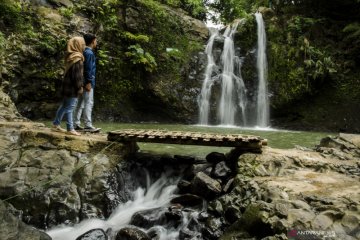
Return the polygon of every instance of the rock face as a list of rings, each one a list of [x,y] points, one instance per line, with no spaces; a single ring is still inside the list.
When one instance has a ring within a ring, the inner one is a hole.
[[[262,155],[249,153],[241,155],[238,162],[238,174],[235,180],[235,188],[229,193],[210,203],[209,210],[225,217],[231,224],[220,239],[228,239],[247,236],[254,236],[259,239],[274,235],[277,239],[285,239],[293,234],[301,235],[303,231],[310,230],[322,232],[322,234],[329,234],[335,239],[358,239],[360,235],[360,196],[359,173],[360,160],[357,154],[359,148],[353,143],[357,142],[355,136],[349,136],[341,135],[342,137],[324,139],[316,152],[311,150],[300,150],[296,149],[282,150],[266,148]],[[346,159],[341,155],[347,155]],[[309,237],[315,237],[309,233]]]
[[[24,240],[51,240],[51,237],[47,235],[47,234],[27,225],[15,217],[12,213],[10,206],[6,207],[6,205],[0,200],[0,240],[15,240],[19,239]]]
[[[115,166],[121,163],[124,155],[130,149],[121,144],[107,142],[104,136],[90,136],[72,137],[62,134],[52,132],[38,124],[29,123],[0,123],[0,199],[5,199],[15,207],[23,212],[22,220],[35,226],[42,228],[49,227],[55,224],[66,222],[76,222],[84,218],[107,216],[112,209],[111,203],[113,190],[107,181],[116,170]]]
[[[18,112],[15,105],[7,94],[3,92],[3,90],[0,85],[0,121],[23,121],[25,120]]]

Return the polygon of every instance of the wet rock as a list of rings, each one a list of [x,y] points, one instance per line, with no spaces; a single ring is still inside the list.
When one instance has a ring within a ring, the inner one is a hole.
[[[202,222],[206,221],[209,217],[209,214],[206,212],[200,212],[198,215],[198,220]]]
[[[108,238],[105,232],[101,229],[93,229],[83,234],[77,238],[75,239],[78,240],[108,240]]]
[[[216,164],[212,173],[212,176],[215,178],[224,179],[228,178],[231,173],[231,169],[228,167],[224,161],[223,161]]]
[[[170,205],[167,212],[165,212],[166,219],[169,221],[177,221],[181,220],[183,215],[182,212],[183,207],[181,205],[177,204]]]
[[[232,190],[234,181],[234,178],[232,178],[228,181],[227,182],[224,186],[223,189],[224,194],[225,193],[227,193]]]
[[[199,232],[197,233],[201,232],[200,230],[202,226],[202,224],[201,224],[196,216],[197,215],[191,215],[186,227],[190,230],[192,231]]]
[[[216,164],[223,161],[226,161],[226,157],[225,154],[217,152],[213,152],[211,153],[206,156],[206,160],[210,163]]]
[[[208,210],[210,212],[216,216],[221,216],[224,212],[223,204],[218,200],[214,200],[209,203]]]
[[[149,236],[144,232],[141,230],[137,228],[132,228],[128,227],[126,228],[122,228],[117,234],[115,240],[151,240]]]
[[[180,193],[187,193],[191,191],[191,182],[184,180],[180,180],[178,184],[177,185],[178,189],[179,188]]]
[[[191,239],[189,240],[201,239],[201,234],[195,231],[192,231],[187,228],[184,228],[180,230],[179,235],[179,240],[186,240]]]
[[[11,206],[7,206],[4,202],[0,201],[0,240],[11,240],[15,239],[28,240],[51,240],[51,237],[47,235],[47,234],[27,225],[21,221],[12,214]]]
[[[227,221],[232,224],[233,223],[238,220],[241,216],[241,211],[238,206],[228,206],[225,211],[224,216]]]
[[[184,206],[195,206],[199,205],[203,203],[203,199],[200,197],[196,195],[190,194],[186,194],[173,198],[170,202],[173,204],[180,204]]]
[[[196,175],[192,181],[192,193],[196,194],[207,199],[211,199],[217,196],[221,193],[221,187],[220,183],[216,180],[210,177],[201,171],[200,173],[196,174]]]
[[[137,212],[133,215],[129,224],[144,228],[148,228],[153,226],[156,225],[161,225],[166,222],[165,213],[164,209],[160,208],[153,208],[155,209],[151,209]]]
[[[205,226],[202,230],[202,233],[205,239],[213,240],[217,240],[218,239],[222,236],[223,232],[223,222],[218,218],[208,218],[206,222],[205,221]]]
[[[212,164],[206,163],[204,164],[194,164],[189,167],[189,170],[185,171],[184,179],[193,179],[197,173],[202,172],[203,172],[209,176],[212,170]]]

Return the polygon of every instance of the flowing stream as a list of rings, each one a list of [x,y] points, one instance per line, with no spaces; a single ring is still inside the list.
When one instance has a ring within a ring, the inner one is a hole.
[[[146,188],[138,187],[133,193],[133,198],[125,203],[119,205],[107,220],[93,219],[85,220],[74,226],[58,226],[46,232],[52,237],[53,240],[75,239],[81,235],[93,229],[102,229],[107,232],[117,233],[121,228],[128,227],[134,214],[141,211],[159,208],[166,208],[169,204],[170,200],[176,195],[174,193],[177,187],[176,185],[177,181],[176,179],[172,178],[168,175],[162,174],[164,175],[152,184],[148,180]],[[156,231],[159,240],[177,239],[179,234],[180,229],[184,228],[193,215],[198,214],[194,211],[183,215],[182,223],[178,226],[176,228],[157,225],[149,229],[142,229],[146,232],[151,231]],[[155,212],[155,214],[160,214],[164,212]],[[110,234],[111,238],[115,236]],[[146,178],[149,179],[148,173]]]
[[[101,229],[109,235],[110,239],[115,239],[115,234],[121,229],[125,227],[131,226],[133,216],[139,212],[144,211],[149,211],[147,214],[155,215],[164,214],[170,205],[170,200],[177,196],[177,184],[181,176],[185,172],[181,169],[180,173],[176,174],[165,171],[159,179],[151,183],[149,173],[141,174],[146,182],[136,188],[132,193],[132,197],[127,202],[119,204],[108,219],[91,219],[85,220],[73,226],[63,225],[55,227],[47,231],[53,240],[75,239],[87,232],[94,229]],[[284,144],[281,148],[290,148],[299,145],[306,147],[312,147],[322,138],[329,133],[317,133],[273,130],[271,131],[259,131],[254,129],[234,128],[207,127],[191,125],[138,124],[96,123],[96,126],[102,127],[104,132],[123,129],[152,129],[190,131],[221,133],[237,133],[258,135],[268,139],[270,147],[277,143]],[[179,239],[182,230],[192,227],[198,232],[194,223],[204,209],[204,204],[202,207],[195,209],[186,208],[186,211],[182,211],[180,223],[176,225],[157,223],[151,227],[145,228],[138,228],[151,235],[155,232],[158,240]],[[230,148],[223,148],[192,146],[170,145],[162,144],[140,143],[139,144],[142,153],[149,152],[159,154],[184,154],[198,157],[204,159],[205,155],[213,151],[224,152],[229,152]]]

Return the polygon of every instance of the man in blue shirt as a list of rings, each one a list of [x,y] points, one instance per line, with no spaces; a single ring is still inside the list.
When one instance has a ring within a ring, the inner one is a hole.
[[[75,111],[75,129],[78,130],[96,131],[101,130],[96,128],[92,125],[92,112],[94,101],[94,89],[95,85],[96,65],[96,59],[95,55],[93,51],[97,45],[97,40],[95,35],[91,34],[85,34],[84,38],[86,45],[86,47],[83,53],[85,58],[84,65],[84,91],[83,95],[79,99],[79,101]],[[81,127],[81,119],[82,113],[85,127]]]

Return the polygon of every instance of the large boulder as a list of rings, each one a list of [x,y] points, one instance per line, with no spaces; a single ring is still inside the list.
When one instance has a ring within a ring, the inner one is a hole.
[[[192,181],[192,191],[193,193],[205,198],[206,199],[210,199],[214,198],[220,194],[222,190],[221,184],[216,180],[210,177],[204,173],[202,172],[198,172]]]
[[[74,137],[49,131],[49,129],[34,123],[0,123],[0,198],[9,200],[12,205],[23,212],[23,218],[26,222],[41,228],[49,227],[64,222],[76,222],[83,218],[108,216],[112,210],[113,192],[112,185],[108,184],[109,179],[116,170],[116,166],[121,163],[124,155],[130,149],[121,144],[108,142],[104,136],[86,136]]]

